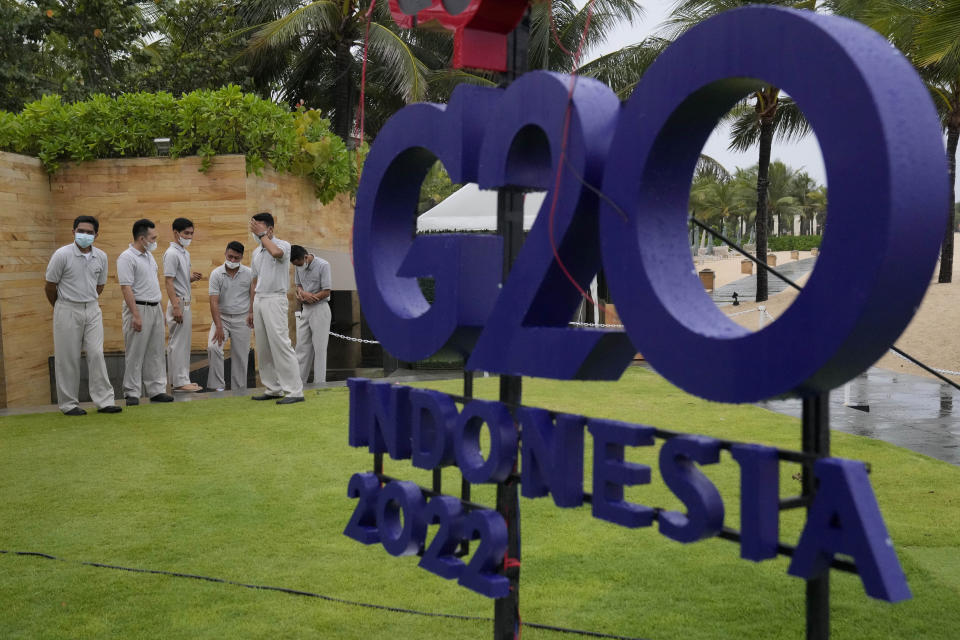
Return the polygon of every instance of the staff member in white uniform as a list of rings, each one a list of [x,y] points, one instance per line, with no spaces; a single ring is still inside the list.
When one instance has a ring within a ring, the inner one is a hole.
[[[289,337],[287,293],[290,281],[290,243],[274,238],[274,220],[271,214],[264,212],[253,216],[250,223],[250,229],[260,244],[253,253],[252,270],[255,279],[253,307],[257,362],[261,380],[267,390],[263,395],[253,396],[254,400],[278,399],[276,404],[290,404],[304,401],[302,386],[297,358]]]
[[[104,336],[101,310],[97,301],[107,281],[108,262],[106,254],[101,250],[92,246],[99,230],[98,220],[91,216],[79,216],[73,222],[74,242],[57,250],[53,255],[46,270],[45,294],[54,309],[53,320],[56,382],[59,408],[65,414],[71,416],[85,415],[86,411],[79,407],[78,399],[80,379],[81,351],[86,351],[90,397],[97,406],[99,413],[117,413],[123,410],[114,404],[114,391],[109,379],[103,353]]]
[[[314,374],[314,382],[326,382],[327,350],[331,320],[329,301],[332,286],[330,266],[328,262],[309,253],[301,245],[293,245],[291,251],[291,263],[296,267],[295,278],[298,299],[303,306],[296,324],[296,352],[300,368],[301,380],[306,384],[312,367]]]
[[[133,242],[117,259],[117,276],[123,297],[122,324],[125,343],[125,368],[123,388],[127,406],[139,405],[140,390],[145,389],[152,402],[171,402],[174,398],[166,393],[166,374],[164,358],[164,326],[163,315],[160,309],[161,295],[158,276],[158,266],[151,252],[157,248],[157,233],[154,223],[147,219],[141,219],[133,224]]]
[[[224,343],[230,339],[231,357],[231,389],[235,391],[247,389],[247,372],[251,330],[253,326],[253,278],[251,269],[241,264],[245,248],[240,242],[232,241],[227,246],[225,253],[225,264],[218,267],[211,273],[209,283],[209,302],[213,321],[208,338],[208,353],[209,369],[207,387],[220,391],[225,389],[224,370]]]
[[[195,231],[193,223],[188,219],[180,217],[175,219],[172,224],[174,240],[163,255],[163,270],[168,301],[165,316],[169,337],[166,353],[167,357],[167,374],[174,392],[197,392],[203,389],[197,384],[191,382],[189,376],[192,330],[191,283],[202,279],[202,274],[191,271],[190,254],[186,248],[192,241]]]

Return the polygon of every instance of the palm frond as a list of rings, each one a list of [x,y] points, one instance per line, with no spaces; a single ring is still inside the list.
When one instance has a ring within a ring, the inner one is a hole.
[[[745,151],[758,142],[760,133],[760,122],[755,108],[744,101],[733,109],[728,116],[731,124],[731,136],[728,149],[738,151]],[[799,140],[806,136],[811,130],[809,123],[798,106],[792,99],[785,97],[780,97],[773,122],[775,139],[784,143]]]
[[[731,180],[732,176],[728,170],[717,160],[705,154],[701,154],[698,159],[694,173],[695,179],[707,177],[716,182],[726,182]]]
[[[426,76],[428,69],[416,56],[406,42],[391,30],[378,23],[370,23],[369,54],[378,58],[380,63],[378,66],[383,79],[389,86],[403,97],[408,103],[422,100],[426,95],[428,87]]]
[[[275,47],[281,47],[289,43],[302,39],[304,35],[313,32],[324,32],[329,33],[337,30],[341,18],[339,5],[330,0],[316,0],[266,24],[251,37],[248,47],[248,51],[255,54],[264,49]]]
[[[670,43],[660,38],[648,38],[639,44],[628,46],[595,59],[581,67],[580,74],[586,76],[596,78],[609,86],[622,98],[628,95],[633,89],[653,62]]]
[[[916,55],[918,64],[922,66],[938,63],[946,63],[957,69],[956,63],[960,54],[960,0],[943,0],[917,25],[917,48]]]

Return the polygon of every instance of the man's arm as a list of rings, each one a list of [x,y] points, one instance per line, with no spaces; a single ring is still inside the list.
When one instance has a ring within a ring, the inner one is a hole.
[[[101,284],[96,285],[96,289],[98,297],[101,295],[104,289],[105,285]]]
[[[54,306],[58,297],[57,287],[57,283],[47,281],[45,284],[45,294],[52,307]]]
[[[257,278],[252,278],[250,288],[250,303],[247,320],[247,323],[250,328],[254,328],[253,313],[253,308],[255,295],[255,291],[257,280]]]
[[[175,278],[171,276],[165,276],[165,289],[169,300],[172,304],[172,309],[174,321],[178,323],[182,323],[183,317],[179,299],[175,292],[174,284]]]
[[[283,249],[270,238],[265,235],[260,239],[263,247],[273,258],[278,259],[283,256]]]
[[[217,344],[221,345],[224,343],[225,339],[222,326],[222,322],[219,304],[219,294],[212,294],[209,298],[212,319],[216,329],[213,339]]]
[[[131,285],[121,285],[121,290],[123,298],[132,315],[132,325],[135,332],[140,332],[142,328],[142,320],[138,311]]]

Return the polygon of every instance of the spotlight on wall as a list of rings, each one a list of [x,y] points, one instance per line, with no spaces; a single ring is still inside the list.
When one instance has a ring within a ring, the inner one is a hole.
[[[153,141],[156,147],[157,152],[158,156],[168,156],[170,149],[170,138],[154,138]]]

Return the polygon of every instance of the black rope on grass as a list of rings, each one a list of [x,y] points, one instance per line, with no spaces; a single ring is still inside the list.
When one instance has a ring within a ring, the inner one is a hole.
[[[424,611],[362,602],[306,591],[281,587],[240,582],[227,579],[180,572],[129,567],[102,563],[70,560],[39,552],[8,550],[0,550],[0,554],[27,557],[32,557],[91,567],[138,573],[190,579],[263,591],[269,591],[318,599],[334,603],[419,616],[481,622],[493,622],[493,618],[487,617]],[[642,640],[644,639],[591,631],[567,628],[537,623],[525,622],[523,626],[547,631],[591,637],[618,640]]]

